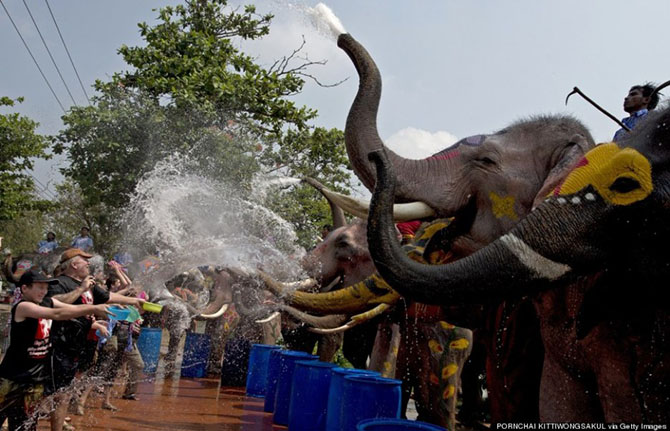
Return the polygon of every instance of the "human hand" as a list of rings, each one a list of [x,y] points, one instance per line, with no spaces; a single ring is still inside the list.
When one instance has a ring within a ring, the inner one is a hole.
[[[93,276],[89,275],[82,282],[80,286],[82,288],[85,290],[91,290],[95,285],[95,280]]]
[[[115,317],[114,313],[109,310],[111,306],[107,304],[97,304],[99,305],[95,305],[95,309],[94,314],[97,317],[102,319],[106,319],[109,317]]]
[[[97,321],[92,324],[92,328],[96,329],[104,338],[109,338],[110,334],[107,328],[107,323],[108,322],[100,320],[102,321]]]

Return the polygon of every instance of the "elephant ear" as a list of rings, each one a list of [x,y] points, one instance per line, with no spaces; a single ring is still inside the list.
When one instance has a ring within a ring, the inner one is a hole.
[[[574,134],[568,141],[568,145],[564,148],[559,157],[555,160],[551,169],[535,198],[533,204],[533,208],[539,205],[557,186],[561,185],[567,176],[573,169],[576,164],[580,161],[591,146],[588,139],[580,134]]]

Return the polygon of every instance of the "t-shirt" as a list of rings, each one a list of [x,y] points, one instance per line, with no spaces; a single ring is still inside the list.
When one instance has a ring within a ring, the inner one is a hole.
[[[84,237],[82,236],[78,236],[73,239],[73,240],[71,244],[72,247],[80,249],[84,251],[88,251],[92,250],[94,246],[92,238],[89,236]]]
[[[47,254],[51,252],[57,248],[58,246],[58,242],[54,240],[54,241],[41,240],[38,244],[38,253],[43,254]]]
[[[17,306],[25,300],[21,300],[11,310],[10,344],[0,367],[0,377],[21,383],[37,383],[46,381],[50,374],[49,361],[51,350],[50,334],[52,327],[52,319],[27,318],[21,322],[16,322],[14,318]],[[46,307],[53,308],[52,298],[45,298],[40,305]]]
[[[88,317],[84,316],[64,321],[58,321],[54,322],[52,333],[52,340],[54,348],[60,352],[64,353],[73,358],[77,357],[83,351],[87,336],[92,324],[92,320]],[[106,303],[109,299],[109,293],[102,288],[96,285],[91,291],[86,291],[72,303],[73,305],[88,304],[99,304]],[[49,285],[48,297],[71,292],[79,287],[81,282],[66,275],[57,276],[58,283]]]

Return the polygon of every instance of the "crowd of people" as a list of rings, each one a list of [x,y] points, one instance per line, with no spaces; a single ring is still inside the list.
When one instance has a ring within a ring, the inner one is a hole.
[[[40,414],[50,413],[51,430],[58,431],[75,429],[66,420],[69,407],[74,414],[83,415],[85,402],[91,390],[98,387],[103,393],[102,409],[117,410],[112,401],[113,385],[120,371],[127,368],[126,383],[122,398],[137,401],[135,391],[144,366],[136,344],[140,330],[142,307],[146,297],[140,286],[131,281],[124,266],[113,259],[106,264],[101,256],[88,253],[94,245],[87,228],[82,228],[81,233],[71,244],[78,246],[66,249],[60,256],[59,263],[53,274],[45,274],[33,268],[25,271],[16,285],[10,314],[9,331],[10,341],[0,365],[0,425],[8,420],[9,430],[35,430]],[[53,252],[58,246],[54,232],[49,232],[44,240],[37,245],[40,253]],[[130,311],[131,318],[117,319],[114,310]]]

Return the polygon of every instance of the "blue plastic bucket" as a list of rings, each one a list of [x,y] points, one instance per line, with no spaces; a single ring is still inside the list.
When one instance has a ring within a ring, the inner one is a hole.
[[[210,339],[209,335],[191,332],[187,332],[183,353],[183,357],[181,369],[181,377],[202,378],[206,376],[207,370],[207,366],[211,345]]]
[[[357,426],[357,431],[447,431],[447,429],[439,426],[422,422],[414,421],[403,419],[380,418],[362,420]]]
[[[357,431],[356,425],[364,419],[377,418],[400,418],[401,408],[401,381],[376,376],[356,375],[349,375],[344,377],[342,401],[341,431]]]
[[[314,361],[318,360],[318,356],[308,354],[308,353],[297,351],[283,351],[280,355],[280,362],[279,375],[275,398],[275,403],[273,415],[273,423],[280,425],[288,425],[290,401],[294,370],[296,362],[302,360],[310,360]]]
[[[250,352],[249,361],[246,384],[246,395],[253,397],[264,397],[267,384],[267,371],[270,354],[272,350],[280,349],[280,346],[276,345],[253,344]]]
[[[288,426],[291,431],[321,431],[325,430],[329,388],[332,374],[332,369],[337,367],[337,364],[311,360],[301,361],[295,363],[290,401]]]
[[[264,412],[272,413],[274,409],[276,390],[279,377],[280,365],[280,357],[283,350],[278,349],[270,351],[270,356],[268,361],[267,376],[265,396],[264,407]]]
[[[155,373],[156,371],[160,355],[160,351],[162,334],[162,329],[158,328],[141,328],[140,336],[137,341],[137,347],[142,357],[144,364],[144,373],[151,374]]]
[[[365,375],[378,376],[381,374],[375,371],[350,368],[343,368],[337,367],[332,370],[332,375],[329,388],[329,393],[327,406],[326,431],[340,431],[340,425],[342,410],[342,389],[345,375]]]

